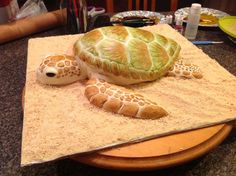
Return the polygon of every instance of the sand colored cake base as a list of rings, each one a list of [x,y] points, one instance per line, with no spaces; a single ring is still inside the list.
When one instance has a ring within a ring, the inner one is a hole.
[[[187,40],[173,29],[167,25],[156,25],[158,26],[146,27],[147,30],[155,31],[161,34],[174,39],[181,45],[182,49],[180,55],[182,59],[187,60],[201,67],[204,77],[199,80],[182,79],[180,78],[166,77],[151,83],[147,83],[131,86],[136,92],[144,95],[151,100],[156,102],[168,111],[169,116],[156,120],[146,120],[134,119],[106,112],[89,104],[88,100],[84,97],[84,86],[83,82],[78,82],[70,85],[58,87],[47,86],[39,84],[36,80],[35,71],[41,60],[45,56],[49,54],[59,53],[63,54],[72,43],[78,39],[78,35],[52,37],[32,39],[29,41],[27,71],[25,95],[25,101],[21,164],[26,165],[48,161],[71,155],[77,154],[128,142],[151,138],[212,125],[230,121],[236,118],[236,78],[228,72],[216,62]]]

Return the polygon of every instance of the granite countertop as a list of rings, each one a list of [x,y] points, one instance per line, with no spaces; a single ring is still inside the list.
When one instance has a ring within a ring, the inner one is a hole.
[[[195,160],[183,165],[167,169],[161,170],[141,172],[129,172],[106,170],[89,166],[67,159],[21,168],[20,166],[21,148],[21,139],[23,119],[23,114],[21,100],[22,91],[24,86],[25,80],[27,57],[27,43],[29,38],[50,36],[63,34],[63,28],[57,28],[21,39],[0,45],[0,74],[1,78],[0,85],[1,96],[0,107],[0,158],[0,176],[25,175],[23,176],[42,175],[48,175],[52,176],[57,175],[68,175],[66,176],[75,175],[87,176],[92,175],[143,175],[155,175],[159,174],[160,176],[169,175],[186,175],[229,176],[235,175],[236,171],[236,125],[235,125],[229,136],[218,146],[209,153]],[[225,68],[234,75],[236,75],[236,45],[231,42],[224,33],[217,29],[204,30],[202,29],[199,30],[197,39],[202,40],[206,40],[224,41],[224,44],[201,46],[200,48],[212,58],[216,60]]]

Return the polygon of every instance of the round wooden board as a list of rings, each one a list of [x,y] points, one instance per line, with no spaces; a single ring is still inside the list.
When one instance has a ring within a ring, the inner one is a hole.
[[[125,170],[149,170],[156,169],[165,168],[181,164],[196,158],[208,152],[222,142],[227,136],[230,132],[232,128],[232,123],[222,124],[200,129],[180,133],[158,138],[151,140],[134,144],[127,145],[86,155],[80,156],[76,156],[70,157],[74,160],[87,164],[98,167],[110,169]]]

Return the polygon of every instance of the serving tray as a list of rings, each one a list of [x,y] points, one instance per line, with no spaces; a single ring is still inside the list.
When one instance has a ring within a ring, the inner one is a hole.
[[[227,137],[230,132],[232,128],[232,123],[228,123],[226,124],[222,124],[200,129],[180,133],[158,138],[139,143],[118,147],[111,149],[98,152],[81,156],[75,156],[71,157],[73,160],[90,165],[102,168],[110,169],[123,170],[148,170],[165,168],[174,166],[182,164],[201,156],[209,152],[218,145]]]

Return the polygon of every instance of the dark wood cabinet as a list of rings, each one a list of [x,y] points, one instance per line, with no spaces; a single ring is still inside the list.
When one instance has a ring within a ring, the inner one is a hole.
[[[221,10],[228,13],[232,15],[236,15],[236,1],[234,0],[178,0],[178,8],[189,6],[193,3],[198,3],[202,4],[203,7],[207,7],[216,9]],[[156,11],[161,12],[170,10],[170,0],[156,0]],[[114,7],[116,12],[125,11],[127,10],[127,0],[114,0]],[[55,10],[59,8],[59,4],[60,0],[44,0],[44,2],[49,11]],[[94,5],[92,6],[98,6],[106,8],[106,0],[86,0],[88,6]],[[18,0],[19,6],[22,6],[26,0]],[[133,0],[134,2],[136,1],[134,0]]]

